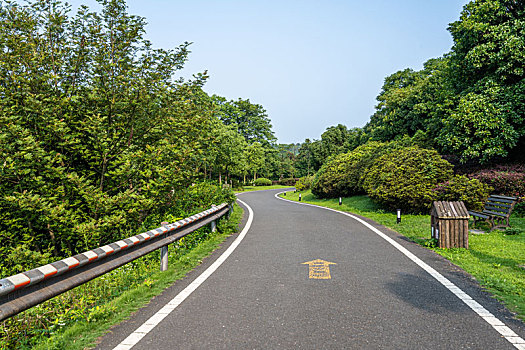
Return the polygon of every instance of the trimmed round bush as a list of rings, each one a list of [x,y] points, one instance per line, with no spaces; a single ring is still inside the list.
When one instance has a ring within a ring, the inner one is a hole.
[[[312,185],[312,193],[320,198],[333,198],[341,196],[349,196],[357,194],[363,194],[365,191],[363,186],[364,180],[363,175],[367,169],[371,167],[375,160],[384,154],[401,147],[397,142],[382,143],[382,142],[371,141],[354,149],[353,151],[339,155],[327,161],[321,168],[316,175]]]
[[[270,186],[272,185],[272,181],[266,178],[259,178],[255,180],[254,185],[257,186]]]
[[[445,160],[434,150],[422,149],[418,147],[406,147],[381,156],[365,174],[364,183],[365,190],[371,198],[392,209],[398,208],[410,212],[423,212],[429,209],[432,202],[436,197],[435,189],[438,183],[444,182],[452,177],[453,173],[451,164]]]
[[[314,176],[306,176],[298,179],[295,185],[295,188],[300,191],[303,191],[307,190],[311,188],[311,185],[314,179]]]
[[[439,184],[434,190],[436,196],[436,200],[447,201],[463,201],[468,210],[482,210],[485,202],[492,190],[492,187],[476,179],[469,179],[468,177],[461,175],[456,175],[447,181]]]

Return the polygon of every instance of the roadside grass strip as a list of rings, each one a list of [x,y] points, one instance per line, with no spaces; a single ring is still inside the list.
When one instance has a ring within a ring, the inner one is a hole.
[[[250,206],[240,200],[237,200],[241,203],[248,209],[249,215],[247,223],[239,235],[235,240],[219,258],[189,285],[157,312],[118,345],[113,350],[126,350],[130,349],[152,330],[166,317],[174,310],[215,272],[233,252],[243,240],[251,226],[254,214]]]
[[[506,325],[466,293],[438,272],[405,248],[382,232],[365,221],[349,213],[333,209],[312,204],[285,199],[278,196],[285,192],[279,192],[274,196],[278,199],[296,204],[314,207],[331,211],[345,215],[359,222],[382,238],[398,250],[424,270],[456,296],[497,331],[503,337],[518,349],[525,350],[525,340],[520,337]]]

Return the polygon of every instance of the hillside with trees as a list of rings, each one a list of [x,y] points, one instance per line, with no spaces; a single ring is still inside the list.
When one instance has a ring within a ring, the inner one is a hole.
[[[404,69],[387,76],[377,99],[378,103],[368,123],[362,128],[347,129],[343,124],[327,128],[319,140],[305,140],[300,147],[296,162],[297,172],[302,176],[317,174],[308,182],[312,187],[313,193],[320,197],[333,197],[365,193],[390,208],[399,207],[418,212],[427,210],[432,200],[443,199],[468,201],[472,208],[478,207],[490,191],[518,197],[525,195],[523,184],[525,179],[523,150],[525,143],[525,7],[521,1],[509,0],[474,0],[466,4],[459,19],[448,26],[453,40],[451,51],[438,58],[432,58],[425,62],[422,70]],[[437,174],[453,165],[455,173]],[[409,204],[411,200],[422,196],[417,203]],[[434,157],[439,154],[443,162]],[[417,164],[427,164],[423,169]],[[426,154],[427,150],[435,153]]]

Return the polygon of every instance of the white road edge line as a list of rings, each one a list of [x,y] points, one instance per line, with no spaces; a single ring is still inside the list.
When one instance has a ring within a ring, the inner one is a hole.
[[[350,217],[364,225],[389,243],[428,273],[462,301],[481,317],[503,337],[518,349],[525,350],[525,340],[520,337],[500,320],[482,306],[466,293],[438,272],[405,248],[382,232],[365,221],[351,214],[337,210],[306,203],[293,201],[279,197],[278,195],[288,191],[283,191],[274,195],[278,199],[296,204],[315,207],[336,212]]]
[[[240,203],[247,207],[249,214],[247,222],[245,226],[239,235],[235,240],[220,257],[199,276],[189,285],[142,325],[138,328],[113,349],[116,350],[126,350],[130,349],[135,345],[148,333],[176,308],[204,282],[209,276],[213,274],[232,253],[241,242],[246,235],[251,226],[254,217],[253,210],[244,202],[238,199]]]

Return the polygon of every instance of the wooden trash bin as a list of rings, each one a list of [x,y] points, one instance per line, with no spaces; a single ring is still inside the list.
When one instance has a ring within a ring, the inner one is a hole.
[[[436,201],[432,203],[431,214],[431,237],[438,239],[438,246],[441,248],[464,248],[468,249],[468,224],[469,216],[468,211],[462,201],[452,202]]]

